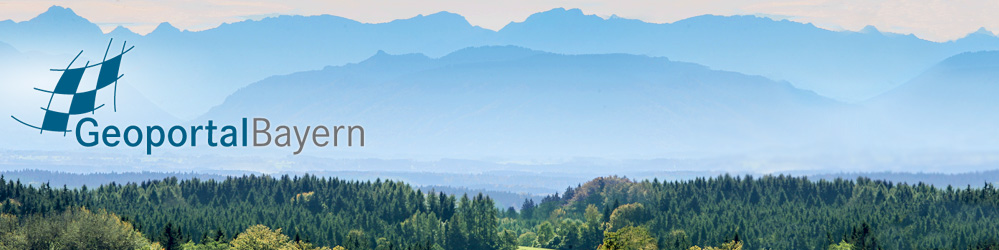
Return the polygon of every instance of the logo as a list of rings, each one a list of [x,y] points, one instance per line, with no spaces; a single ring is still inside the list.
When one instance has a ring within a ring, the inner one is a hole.
[[[344,125],[329,126],[325,125],[306,126],[300,130],[300,126],[275,124],[273,131],[270,120],[263,118],[242,118],[240,125],[217,124],[212,120],[208,120],[206,125],[183,126],[179,125],[169,126],[151,125],[144,128],[134,125],[127,125],[122,129],[115,125],[108,125],[100,130],[97,120],[90,116],[79,119],[75,127],[76,140],[81,146],[92,147],[102,144],[107,147],[116,147],[122,143],[129,147],[138,147],[144,143],[147,155],[152,154],[153,149],[166,145],[177,147],[189,146],[197,147],[199,140],[211,147],[264,147],[269,146],[298,148],[291,153],[296,155],[302,152],[306,145],[311,144],[321,148],[329,145],[336,147],[342,144],[340,140],[346,135],[346,147],[353,147],[356,137],[360,147],[364,147],[364,128],[359,125],[350,126]],[[82,67],[71,68],[83,52],[78,53],[65,69],[50,69],[62,73],[53,90],[34,89],[51,95],[47,105],[41,108],[45,113],[40,126],[32,125],[13,116],[10,117],[24,125],[41,131],[62,132],[65,137],[67,133],[74,131],[69,129],[69,117],[75,115],[92,114],[106,104],[96,105],[97,93],[113,84],[113,110],[117,113],[117,83],[124,75],[119,73],[122,57],[134,48],[122,44],[122,50],[118,55],[107,59],[113,40],[108,45],[101,62],[94,64],[88,61]],[[93,89],[83,91],[79,90],[84,72],[95,67],[100,67],[96,85]],[[71,101],[68,107],[52,107],[56,95],[70,96]]]
[[[32,128],[38,129],[41,134],[45,131],[62,132],[64,136],[73,130],[68,130],[69,116],[89,113],[93,114],[98,109],[102,108],[106,104],[96,105],[96,96],[99,91],[114,84],[112,109],[116,112],[116,99],[117,81],[125,75],[118,75],[123,55],[131,50],[134,46],[126,49],[127,42],[123,43],[121,53],[107,60],[113,38],[109,43],[101,62],[93,64],[86,62],[83,67],[71,68],[83,52],[82,49],[65,69],[52,69],[50,71],[63,72],[54,89],[49,90],[34,88],[39,91],[51,94],[47,105],[41,108],[45,113],[40,127],[32,125],[17,118],[12,115],[11,117],[22,124]],[[85,71],[95,67],[100,67],[97,83],[93,90],[79,91],[79,86]],[[70,95],[72,100],[68,107],[62,107],[52,108],[52,102],[56,95]]]

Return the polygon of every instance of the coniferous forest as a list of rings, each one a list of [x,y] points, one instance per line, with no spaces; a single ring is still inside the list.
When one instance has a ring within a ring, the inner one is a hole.
[[[556,249],[999,249],[999,193],[990,183],[978,188],[935,187],[923,184],[902,184],[859,178],[855,180],[813,181],[803,177],[777,176],[723,176],[682,181],[634,180],[617,177],[598,178],[537,201],[527,199],[521,207],[498,208],[490,198],[479,194],[455,196],[434,192],[422,192],[405,183],[387,180],[355,181],[306,175],[273,177],[252,175],[221,180],[178,180],[173,177],[160,180],[76,188],[24,185],[18,180],[0,179],[0,249],[250,249],[447,250],[490,249],[513,250],[521,246]]]

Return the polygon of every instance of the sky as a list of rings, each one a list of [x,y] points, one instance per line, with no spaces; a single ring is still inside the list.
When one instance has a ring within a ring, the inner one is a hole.
[[[180,29],[201,30],[212,28],[222,23],[261,18],[280,14],[307,15],[329,14],[371,23],[377,23],[446,11],[463,15],[472,24],[497,31],[508,23],[523,21],[531,14],[559,7],[581,9],[584,13],[607,17],[613,15],[656,23],[671,22],[703,14],[726,15],[755,15],[815,24],[820,27],[833,30],[859,30],[868,25],[872,25],[883,31],[905,34],[913,34],[924,39],[941,42],[960,38],[983,27],[993,32],[999,30],[999,1],[993,0],[724,0],[508,0],[501,1],[465,0],[434,0],[424,1],[402,0],[265,0],[261,1],[239,0],[76,0],[68,1],[0,0],[0,20],[25,21],[55,5],[71,8],[78,14],[100,25],[107,33],[120,24],[140,34],[151,32],[160,22],[169,22]]]

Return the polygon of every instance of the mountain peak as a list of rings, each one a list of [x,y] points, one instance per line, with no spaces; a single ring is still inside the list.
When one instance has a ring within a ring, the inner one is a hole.
[[[402,54],[390,54],[382,50],[378,50],[374,55],[363,61],[359,64],[378,64],[388,62],[398,62],[410,60],[417,60],[422,61],[429,60],[429,58],[423,54],[418,53]]]
[[[548,26],[552,25],[559,26],[570,24],[575,25],[583,25],[594,24],[605,20],[605,19],[595,15],[586,15],[579,9],[554,8],[550,10],[533,14],[528,17],[522,22],[512,22],[503,28],[513,27],[532,26],[540,25],[541,26]]]
[[[59,6],[53,4],[48,10],[29,20],[29,22],[70,22],[79,23],[84,22],[89,23],[89,21],[82,17],[76,14],[72,9]]]
[[[584,15],[580,8],[576,8],[566,9],[561,7],[559,8],[555,8],[551,10],[547,11],[549,12],[553,12],[566,14],[571,15]]]
[[[455,13],[444,11],[439,12],[427,15],[419,15],[412,19],[422,19],[429,20],[434,22],[453,23],[457,23],[465,25],[471,25],[464,16]]]
[[[38,15],[41,16],[71,16],[80,17],[71,9],[56,5],[52,5],[54,6],[49,7],[46,11]]]
[[[984,27],[980,27],[979,29],[972,33],[973,34],[983,35],[992,36],[996,36],[996,34],[990,31]]]
[[[580,9],[576,8],[571,9],[559,8],[555,8],[550,10],[533,14],[529,16],[525,22],[533,20],[539,20],[562,19],[576,19],[585,18],[589,17],[603,19],[593,15],[587,15],[583,13]]]
[[[984,27],[980,27],[980,28],[973,32],[968,34],[961,38],[955,41],[990,41],[997,38],[997,34],[990,31]]]
[[[433,14],[425,15],[421,14],[407,19],[399,19],[388,22],[391,24],[410,26],[414,26],[423,29],[430,27],[434,29],[445,29],[445,27],[451,28],[468,27],[472,26],[464,16],[446,11],[441,11]]]
[[[162,22],[149,34],[156,33],[179,33],[180,31],[179,29],[173,26],[168,22]]]
[[[135,33],[129,29],[123,26],[120,25],[116,27],[110,32],[107,34],[114,36],[126,36],[137,35],[137,33]]]
[[[464,17],[459,14],[454,13],[446,11],[442,11],[427,15],[424,17],[449,18],[456,18],[465,19]]]
[[[583,13],[581,9],[577,8],[566,9],[564,8],[555,8],[548,11],[537,13],[535,14],[552,15],[556,15],[566,17],[571,17],[592,16],[596,16],[594,15],[587,15]]]
[[[866,26],[862,28],[859,32],[859,33],[868,34],[880,34],[881,32],[875,27],[871,25],[866,25]]]
[[[103,34],[99,26],[78,15],[71,9],[58,6],[51,6],[48,10],[27,21],[21,22],[24,26],[32,27],[28,29],[39,31],[43,30],[49,32],[59,33],[63,35],[78,36],[83,36],[93,34]]]

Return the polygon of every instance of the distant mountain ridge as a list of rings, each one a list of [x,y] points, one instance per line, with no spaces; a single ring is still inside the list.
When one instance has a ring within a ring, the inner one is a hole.
[[[106,35],[67,8],[54,7],[40,17],[23,22],[0,21],[0,45],[2,92],[3,111],[21,116],[21,112],[41,113],[22,108],[33,87],[54,83],[47,69],[64,64],[81,50],[85,51],[78,62],[97,61],[113,36],[112,51],[124,41],[136,46],[122,66],[125,98],[150,110],[133,110],[146,117],[169,118],[160,124],[181,123],[158,108],[200,124],[208,119],[233,123],[244,117],[266,117],[276,124],[364,125],[368,132],[366,148],[305,149],[305,155],[432,160],[443,158],[474,159],[489,162],[528,161],[563,162],[567,159],[692,159],[708,157],[704,166],[758,170],[808,168],[852,167],[858,169],[883,166],[934,171],[994,167],[999,120],[987,114],[999,112],[996,57],[999,41],[992,32],[982,29],[954,42],[934,43],[909,35],[883,33],[870,26],[859,32],[828,31],[806,24],[747,16],[700,16],[666,24],[585,15],[579,10],[552,9],[495,31],[472,26],[459,15],[445,12],[372,25],[334,16],[283,16],[239,22],[199,32],[183,31],[165,22],[144,37],[120,27]],[[12,122],[0,125],[6,144],[18,143],[19,149],[61,149],[47,146],[26,148],[36,137]],[[835,93],[885,93],[858,103],[847,104],[828,97]],[[286,156],[292,151],[281,148],[267,152]],[[121,115],[123,121],[154,121]]]
[[[782,82],[662,58],[619,54],[570,55],[544,52],[512,46],[489,46],[463,49],[436,59],[419,54],[392,55],[382,51],[359,63],[268,78],[240,89],[200,119],[237,119],[226,114],[251,114],[295,125],[326,121],[365,125],[384,144],[356,151],[337,151],[330,154],[385,153],[399,157],[441,157],[476,158],[502,155],[517,159],[536,159],[547,157],[588,157],[618,159],[670,157],[693,158],[700,156],[721,157],[714,168],[756,161],[802,167],[863,169],[890,165],[892,170],[915,169],[926,171],[970,171],[988,167],[998,160],[988,154],[998,145],[994,139],[999,120],[982,116],[999,107],[992,95],[999,84],[997,52],[964,53],[947,59],[891,93],[860,104],[844,104]]]
[[[870,101],[874,103],[885,103],[889,98],[893,102],[907,102],[903,105],[917,105],[923,108],[940,107],[950,107],[964,109],[983,109],[999,108],[999,99],[994,98],[996,93],[999,93],[999,51],[980,51],[962,53],[946,59],[907,83]],[[984,111],[999,111],[999,110],[980,110]],[[981,105],[987,103],[992,105]],[[959,103],[954,100],[961,100]]]
[[[780,145],[803,133],[810,133],[819,114],[843,107],[840,103],[794,87],[785,82],[775,82],[762,77],[712,70],[700,65],[671,61],[665,58],[621,54],[563,55],[507,46],[489,46],[461,50],[436,59],[417,54],[397,55],[379,53],[360,63],[269,78],[240,89],[200,119],[232,120],[244,115],[266,117],[275,123],[306,124],[322,121],[364,125],[371,141],[363,151],[368,153],[430,155],[437,158],[443,152],[475,158],[487,155],[569,157],[579,156],[616,157],[624,151],[630,156],[650,155],[687,150],[725,151],[732,148]]]
[[[860,32],[829,31],[807,24],[748,16],[700,16],[662,25],[615,17],[607,19],[584,14],[578,9],[554,9],[532,15],[523,22],[513,22],[497,32],[470,25],[461,15],[445,12],[376,24],[362,23],[337,16],[282,16],[237,22],[198,32],[182,31],[165,22],[143,37],[120,27],[108,34],[101,33],[97,26],[61,7],[53,7],[35,19],[18,23],[10,21],[0,22],[0,40],[20,50],[67,54],[78,52],[81,47],[100,48],[112,37],[138,45],[135,65],[145,71],[133,78],[141,92],[148,93],[153,102],[179,117],[193,118],[220,102],[223,97],[251,82],[271,76],[361,61],[380,50],[393,54],[418,53],[438,57],[463,48],[487,45],[512,45],[556,53],[577,54],[623,53],[667,57],[677,61],[693,62],[717,69],[764,76],[775,80],[786,80],[798,87],[841,100],[863,100],[899,85],[941,60],[957,53],[999,48],[999,38],[987,31],[976,32],[956,41],[935,43],[912,36],[882,33],[871,27]]]
[[[980,51],[959,54],[942,61],[906,83],[891,91],[863,103],[868,108],[866,117],[858,118],[880,126],[886,129],[875,132],[869,140],[881,137],[885,140],[898,141],[910,145],[936,146],[947,145],[949,150],[989,150],[999,146],[996,136],[999,131],[999,118],[993,115],[999,112],[999,98],[995,98],[999,90],[999,51]]]
[[[584,15],[578,10],[553,9],[549,11],[535,14],[522,23],[512,23],[499,32],[505,43],[559,53],[605,53],[616,52],[667,56],[674,60],[699,63],[713,68],[763,76],[779,80],[787,80],[801,88],[812,90],[829,97],[850,101],[863,100],[895,87],[940,60],[961,52],[997,48],[999,40],[988,32],[972,33],[968,38],[945,43],[936,43],[920,39],[914,36],[882,33],[871,27],[859,32],[841,32],[822,29],[809,24],[751,16],[724,16],[704,15],[664,24],[650,24],[635,20],[616,18],[606,19]]]

